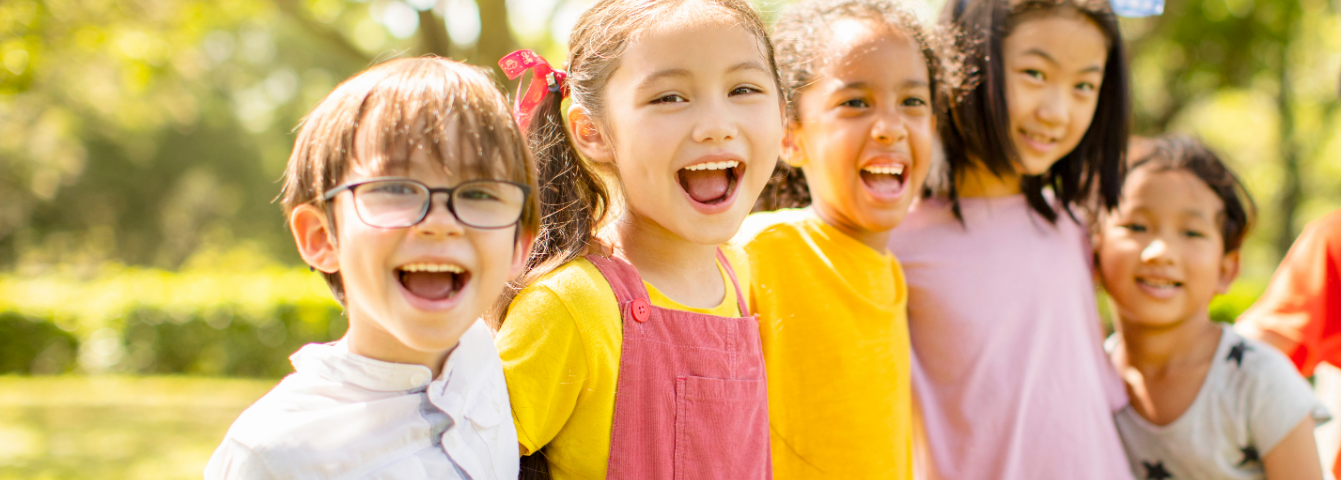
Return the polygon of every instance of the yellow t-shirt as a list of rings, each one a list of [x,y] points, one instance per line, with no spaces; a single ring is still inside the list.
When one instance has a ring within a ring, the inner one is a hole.
[[[822,222],[808,209],[757,214],[748,217],[733,244],[744,248],[752,268],[751,309],[759,315],[767,373],[774,478],[781,480],[820,478],[912,478],[912,417],[910,379],[910,347],[907,320],[907,286],[900,265],[890,253],[876,251]]]
[[[522,290],[514,300],[495,340],[502,360],[522,455],[529,454],[543,447],[554,480],[606,478],[622,341],[622,319],[613,290],[597,268],[585,258],[567,263]],[[727,291],[720,305],[709,309],[696,309],[674,302],[644,281],[653,306],[730,317],[740,316],[735,289],[719,264]],[[749,267],[739,249],[722,248],[742,287],[750,282]]]

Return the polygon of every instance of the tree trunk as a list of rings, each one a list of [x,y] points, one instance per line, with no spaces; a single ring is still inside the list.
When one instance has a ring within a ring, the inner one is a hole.
[[[444,20],[436,15],[433,9],[418,11],[421,44],[422,54],[435,54],[442,57],[450,58],[452,54],[452,46]]]
[[[498,60],[517,49],[517,44],[510,30],[506,0],[476,0],[479,12],[481,32],[471,63],[492,68],[497,78],[506,85],[515,86],[514,82],[508,82],[497,65]]]
[[[1289,249],[1298,233],[1295,218],[1302,199],[1302,183],[1300,171],[1300,149],[1295,134],[1295,113],[1290,76],[1292,70],[1289,59],[1291,41],[1299,20],[1300,8],[1296,2],[1286,2],[1282,30],[1282,41],[1279,47],[1278,69],[1279,73],[1279,84],[1277,100],[1280,117],[1279,128],[1281,155],[1282,181],[1278,195],[1276,212],[1281,217],[1275,233],[1274,246],[1276,258],[1282,258]]]

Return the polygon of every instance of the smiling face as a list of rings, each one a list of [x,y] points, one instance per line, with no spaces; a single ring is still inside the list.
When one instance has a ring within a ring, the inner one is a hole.
[[[843,19],[830,26],[834,33],[826,66],[797,99],[799,122],[790,128],[788,140],[789,162],[803,168],[813,200],[814,211],[827,223],[882,252],[888,232],[900,223],[927,176],[931,155],[931,140],[934,123],[927,63],[915,40],[868,21]]]
[[[519,273],[526,255],[525,241],[517,241],[517,228],[479,229],[462,225],[446,207],[446,193],[435,193],[429,215],[416,225],[400,228],[379,228],[368,225],[358,216],[353,193],[346,190],[334,197],[332,209],[337,228],[337,242],[331,247],[333,264],[308,261],[324,270],[332,268],[341,272],[350,322],[349,341],[354,352],[379,359],[424,364],[453,347],[462,333],[493,304],[508,279]],[[429,149],[411,148],[407,167],[389,171],[370,171],[362,165],[387,163],[374,160],[357,162],[343,181],[347,183],[375,177],[393,175],[417,180],[432,188],[453,186],[478,175],[450,174],[430,157]],[[371,159],[382,154],[371,147],[373,140],[361,129],[355,145],[356,158]]]
[[[684,12],[680,17],[647,29],[626,48],[602,92],[604,109],[595,129],[581,126],[574,127],[581,151],[597,162],[614,162],[624,189],[624,197],[633,220],[662,228],[677,237],[699,245],[717,245],[732,238],[770,176],[779,151],[783,129],[779,91],[759,40],[728,17],[718,21],[704,20],[705,13]]]
[[[1056,162],[1076,148],[1084,136],[1092,120],[1097,104],[1107,58],[1107,40],[1098,26],[1080,14],[1043,14],[1022,20],[1003,41],[1004,70],[1011,139],[1022,163],[1021,174],[1042,175]]]
[[[1130,173],[1122,192],[1120,207],[1103,219],[1097,246],[1100,273],[1105,289],[1112,298],[1123,321],[1151,327],[1172,327],[1194,316],[1205,315],[1213,295],[1225,292],[1237,274],[1239,261],[1237,252],[1225,253],[1220,224],[1224,206],[1219,197],[1200,179],[1188,171],[1139,168]]]

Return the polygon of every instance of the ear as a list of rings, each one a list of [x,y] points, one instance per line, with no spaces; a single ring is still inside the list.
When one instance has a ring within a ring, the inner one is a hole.
[[[328,224],[329,220],[321,208],[309,203],[298,206],[291,214],[289,224],[300,254],[308,265],[325,273],[334,273],[339,271],[338,248],[334,240],[334,232]]]
[[[591,160],[597,162],[613,162],[614,158],[612,146],[604,133],[585,109],[579,105],[571,105],[568,111],[568,124],[572,139],[578,151]]]
[[[783,160],[791,166],[797,168],[803,167],[807,162],[802,141],[799,134],[799,125],[793,124],[789,124],[786,129],[783,139],[783,143],[781,153]]]
[[[1225,294],[1229,291],[1230,287],[1239,274],[1241,267],[1241,260],[1240,251],[1235,251],[1225,254],[1221,262],[1220,269],[1220,277],[1215,294]]]
[[[522,233],[518,238],[514,248],[513,256],[509,271],[509,279],[515,279],[522,275],[525,271],[526,264],[532,249],[535,238],[535,234],[530,234]]]

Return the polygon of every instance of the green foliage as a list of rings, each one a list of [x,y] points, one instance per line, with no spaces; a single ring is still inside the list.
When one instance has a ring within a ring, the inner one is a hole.
[[[182,377],[63,376],[47,377],[0,376],[0,479],[97,480],[176,480],[199,479],[207,460],[237,415],[271,388],[276,381]]]
[[[0,333],[13,332],[0,337],[0,372],[59,373],[75,369],[86,372],[163,373],[279,377],[292,371],[286,357],[306,342],[326,342],[341,336],[348,325],[319,275],[303,269],[256,265],[255,252],[237,251],[196,256],[182,272],[107,266],[83,276],[72,270],[35,276],[0,276]]]

